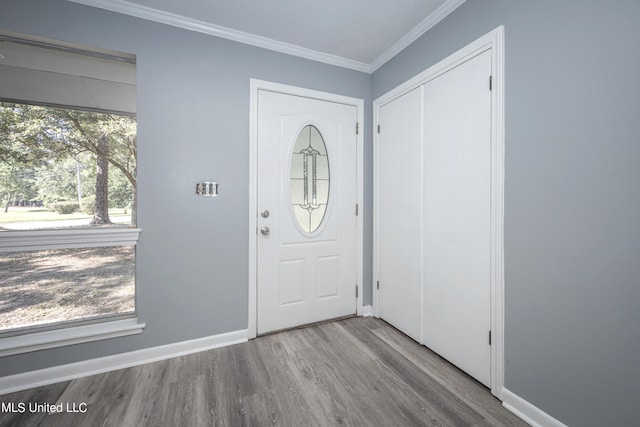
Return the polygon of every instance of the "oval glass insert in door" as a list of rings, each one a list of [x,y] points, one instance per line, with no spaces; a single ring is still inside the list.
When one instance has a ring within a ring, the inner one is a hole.
[[[326,146],[322,136],[317,128],[312,125],[307,125],[298,134],[291,157],[290,174],[290,186],[291,204],[295,218],[303,231],[310,234],[316,231],[321,225],[326,213],[329,196],[330,180],[329,161]]]

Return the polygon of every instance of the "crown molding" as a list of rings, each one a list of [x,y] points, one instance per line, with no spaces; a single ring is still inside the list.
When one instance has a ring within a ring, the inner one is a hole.
[[[270,50],[328,64],[371,74],[438,23],[462,4],[466,0],[448,0],[404,36],[397,42],[369,64],[330,54],[325,53],[264,37],[167,12],[121,0],[67,0],[72,2],[111,11],[188,30],[202,33]]]
[[[370,65],[370,72],[371,74],[399,53],[446,17],[467,0],[448,0],[404,36],[397,42],[375,59]]]
[[[68,0],[68,1],[107,10],[184,29],[202,33],[278,52],[362,72],[371,73],[371,65],[338,56],[325,53],[264,37],[240,31],[194,19],[121,0]]]

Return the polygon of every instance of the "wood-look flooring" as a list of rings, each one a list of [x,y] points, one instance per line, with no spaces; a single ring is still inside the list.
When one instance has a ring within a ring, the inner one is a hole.
[[[372,318],[353,318],[265,336],[240,344],[1,396],[3,405],[24,403],[27,407],[24,413],[0,412],[0,426],[296,426],[506,426],[527,426],[524,422],[502,407],[487,389],[447,362],[382,321]],[[85,409],[81,404],[86,403],[86,412],[30,413],[28,406],[32,402],[69,405]]]

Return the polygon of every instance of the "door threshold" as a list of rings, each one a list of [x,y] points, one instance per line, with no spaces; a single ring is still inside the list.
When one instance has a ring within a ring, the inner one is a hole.
[[[303,329],[307,328],[340,321],[357,317],[356,313],[344,316],[338,317],[305,324],[287,328],[280,329],[273,331],[266,332],[258,335],[258,337],[262,337],[291,331],[296,330]]]

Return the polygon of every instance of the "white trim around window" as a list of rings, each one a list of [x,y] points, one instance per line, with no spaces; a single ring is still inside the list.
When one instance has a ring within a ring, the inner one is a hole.
[[[141,333],[145,326],[145,323],[139,323],[137,318],[130,318],[128,319],[116,320],[80,326],[70,327],[42,332],[28,333],[22,335],[4,338],[0,339],[0,357],[47,349],[69,345],[89,342]]]
[[[12,231],[0,232],[0,252],[14,252],[38,250],[109,246],[133,246],[137,243],[141,229],[137,228],[111,227],[109,228],[87,228],[31,231]]]

